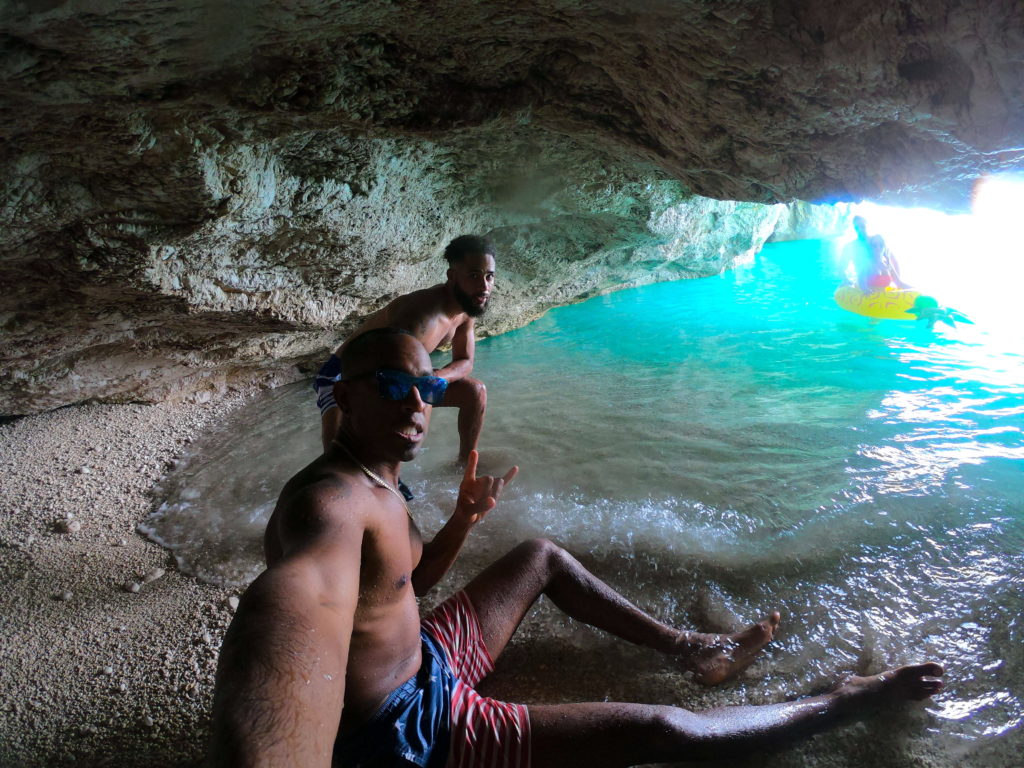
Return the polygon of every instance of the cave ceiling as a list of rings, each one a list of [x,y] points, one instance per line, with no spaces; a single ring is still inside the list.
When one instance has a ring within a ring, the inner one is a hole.
[[[464,231],[487,231],[504,247],[512,291],[492,331],[514,326],[549,306],[638,280],[623,264],[671,264],[672,276],[707,274],[728,265],[679,249],[664,222],[688,223],[675,207],[698,196],[731,205],[876,200],[962,210],[978,177],[1024,168],[1024,5],[1017,0],[793,1],[395,2],[154,0],[9,0],[0,6],[1,276],[4,282],[2,411],[22,413],[88,399],[151,399],[250,379],[276,380],[281,370],[335,342],[339,328],[387,298],[440,276],[435,254],[447,239]],[[717,252],[746,252],[752,244],[732,231]],[[723,214],[704,210],[707,232]]]

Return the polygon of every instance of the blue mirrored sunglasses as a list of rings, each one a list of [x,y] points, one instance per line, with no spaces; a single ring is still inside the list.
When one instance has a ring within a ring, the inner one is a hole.
[[[416,387],[423,402],[432,405],[438,405],[442,403],[448,384],[447,380],[441,377],[433,376],[424,376],[416,377],[401,371],[386,369],[380,369],[374,372],[358,375],[345,379],[351,381],[373,375],[377,381],[380,398],[396,401],[403,400],[408,397],[412,388]]]

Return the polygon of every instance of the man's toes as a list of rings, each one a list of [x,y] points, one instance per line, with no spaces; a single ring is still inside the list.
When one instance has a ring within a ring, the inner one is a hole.
[[[940,664],[933,662],[919,664],[906,666],[896,670],[898,676],[908,681],[915,681],[921,678],[940,678],[944,673],[944,669]]]
[[[940,664],[932,662],[906,666],[895,671],[894,682],[899,679],[899,683],[910,699],[921,700],[927,698],[939,692],[944,686],[944,682],[941,678],[944,673],[944,669]]]
[[[777,611],[772,613],[767,617],[751,627],[749,632],[745,633],[754,646],[760,646],[766,644],[772,640],[781,620],[781,615]]]
[[[930,679],[920,681],[913,697],[916,700],[922,700],[930,697],[938,693],[943,689],[944,685],[943,681],[939,679]]]

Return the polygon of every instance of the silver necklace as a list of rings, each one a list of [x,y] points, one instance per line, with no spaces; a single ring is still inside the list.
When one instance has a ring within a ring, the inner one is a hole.
[[[399,498],[411,518],[411,513],[404,497],[399,490],[367,467],[354,455],[350,449],[336,438],[331,442],[342,449],[348,456],[371,481],[391,492]]]

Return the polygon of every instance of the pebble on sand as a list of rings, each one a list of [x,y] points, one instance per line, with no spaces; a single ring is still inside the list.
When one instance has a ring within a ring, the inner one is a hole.
[[[131,593],[138,593],[141,588],[141,584],[134,582],[129,582],[124,584],[124,591]]]
[[[80,521],[73,519],[66,519],[64,520],[57,521],[56,528],[60,533],[78,533],[81,529],[81,525]]]
[[[230,610],[235,611],[238,607],[239,603],[239,599],[236,595],[231,595],[226,601],[228,606]]]

